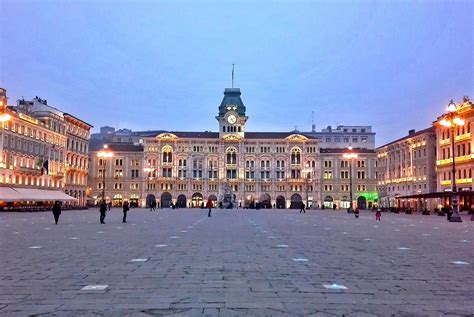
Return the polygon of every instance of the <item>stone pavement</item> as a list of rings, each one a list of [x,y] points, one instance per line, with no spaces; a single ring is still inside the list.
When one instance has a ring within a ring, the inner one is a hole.
[[[64,211],[58,225],[54,225],[52,213],[0,213],[0,315],[9,316],[39,315],[44,316],[289,316],[405,316],[472,315],[474,311],[474,222],[449,223],[442,217],[383,213],[381,222],[375,222],[374,213],[364,211],[359,219],[343,211],[313,210],[301,215],[295,210],[215,210],[211,218],[206,217],[208,211],[199,209],[161,210],[154,212],[142,209],[132,209],[129,213],[129,223],[121,224],[121,210],[115,209],[108,213],[105,226],[100,224],[97,208],[86,211]]]

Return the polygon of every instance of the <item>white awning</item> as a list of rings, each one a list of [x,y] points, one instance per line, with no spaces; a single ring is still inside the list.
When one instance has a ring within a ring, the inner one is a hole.
[[[17,201],[21,200],[21,197],[19,193],[13,189],[9,187],[0,187],[0,201],[9,202]]]
[[[77,201],[77,199],[66,194],[61,191],[23,188],[0,187],[0,201],[10,202],[19,201]]]

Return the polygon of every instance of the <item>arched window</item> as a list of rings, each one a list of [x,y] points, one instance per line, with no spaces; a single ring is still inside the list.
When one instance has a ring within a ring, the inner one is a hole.
[[[291,152],[291,164],[301,164],[301,150],[298,148],[293,148]]]
[[[169,146],[165,146],[163,149],[163,163],[172,163],[172,148]]]
[[[226,152],[226,163],[229,164],[237,164],[237,156],[236,154],[237,152],[235,148],[228,148]]]

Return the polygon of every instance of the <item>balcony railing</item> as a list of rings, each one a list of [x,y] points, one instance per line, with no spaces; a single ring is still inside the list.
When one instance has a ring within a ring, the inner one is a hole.
[[[473,159],[474,159],[474,154],[469,154],[471,155],[458,156],[455,158],[455,162],[458,163],[467,162]],[[436,165],[438,166],[442,166],[450,164],[452,164],[452,158],[447,158],[449,159],[438,160],[436,161]]]
[[[469,132],[467,133],[466,133],[459,135],[455,137],[455,142],[467,140],[470,140],[471,138],[471,133]]]

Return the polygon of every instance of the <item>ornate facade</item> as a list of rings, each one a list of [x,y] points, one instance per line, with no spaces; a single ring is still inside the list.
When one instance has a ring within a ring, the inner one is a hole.
[[[376,149],[377,155],[377,186],[381,207],[392,207],[411,208],[416,211],[435,208],[435,202],[424,198],[416,199],[397,199],[397,197],[425,194],[436,192],[436,172],[435,168],[436,154],[436,135],[434,126],[420,131],[411,130],[407,136],[379,147]]]
[[[460,210],[467,210],[474,204],[473,191],[474,185],[472,173],[474,166],[474,140],[472,136],[472,130],[474,127],[474,105],[468,97],[464,97],[463,101],[457,105],[457,113],[465,122],[463,126],[456,127],[454,134],[454,141],[455,143],[454,152],[456,167],[456,180],[457,190],[460,194],[460,198],[459,202]],[[451,133],[449,128],[444,127],[439,124],[435,124],[436,134],[436,156],[437,188],[438,192],[447,192],[452,190],[452,160],[453,154],[451,148]],[[450,205],[449,196],[441,198],[439,204],[447,206]]]
[[[88,171],[88,157],[90,133],[91,125],[69,114],[64,113],[64,117],[66,125],[66,134],[67,140],[65,160],[65,193],[79,200],[72,203],[73,205],[86,206]]]
[[[115,198],[115,204],[121,204],[120,197],[127,199],[131,196],[130,187],[138,188],[141,206],[155,199],[163,208],[174,204],[179,207],[199,206],[208,199],[215,201],[220,199],[224,183],[230,185],[235,196],[235,200],[238,206],[252,206],[258,204],[265,208],[284,208],[299,205],[306,200],[309,204],[320,203],[319,180],[320,176],[319,153],[319,142],[314,137],[297,132],[246,132],[246,109],[240,97],[240,89],[226,89],[216,118],[219,125],[219,132],[158,132],[141,135],[140,139],[143,149],[141,161],[132,163],[129,156],[136,152],[131,146],[128,153],[120,152],[114,153],[106,180],[106,197]],[[100,198],[101,184],[98,169],[92,180],[93,197]],[[99,147],[91,155],[92,165],[97,167],[100,161],[96,154]],[[142,181],[127,185],[116,176],[126,179],[135,178]],[[123,170],[114,163],[121,160],[128,166]],[[109,148],[113,151],[115,145],[111,144]],[[130,164],[135,164],[135,168],[128,168]]]
[[[361,196],[367,197],[365,207],[375,202],[377,198],[366,194],[375,190],[373,136],[370,127],[338,127],[337,131],[307,132],[248,132],[246,128],[248,118],[239,88],[226,89],[216,117],[219,132],[139,131],[122,130],[115,132],[113,128],[104,127],[92,143],[90,176],[92,195],[96,202],[100,201],[104,178],[100,166],[105,162],[96,155],[106,142],[115,156],[108,159],[105,177],[105,197],[118,206],[126,199],[144,206],[155,200],[162,207],[174,206],[187,207],[199,206],[208,200],[221,201],[224,185],[230,185],[237,206],[248,207],[259,205],[263,208],[299,208],[302,202],[310,206],[322,206],[326,197],[331,195],[338,208],[345,208],[344,202],[348,195],[347,179],[339,181],[341,168],[335,166],[342,160],[342,146],[335,141],[340,137],[342,142],[351,135],[358,134],[361,147],[357,150],[365,164],[358,169],[364,171],[364,178],[354,182],[354,202]],[[322,156],[334,162],[334,178],[323,179]],[[335,138],[331,144],[338,148],[333,151],[321,149],[321,137]],[[323,191],[323,183],[334,186]],[[355,167],[354,178],[358,171]],[[343,182],[345,187],[340,191]]]
[[[38,189],[53,190],[66,192],[79,200],[71,204],[85,206],[87,179],[87,157],[91,125],[48,105],[46,101],[37,97],[30,101],[18,100],[17,106],[9,106],[7,111],[10,116],[8,121],[0,123],[1,130],[0,163],[0,187],[22,188],[34,190]],[[34,205],[34,196],[27,202],[17,202],[16,205]],[[80,170],[79,174],[72,173],[71,166]],[[5,90],[1,89],[5,93],[4,97],[6,101]]]

